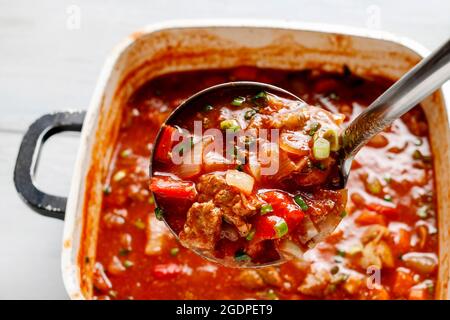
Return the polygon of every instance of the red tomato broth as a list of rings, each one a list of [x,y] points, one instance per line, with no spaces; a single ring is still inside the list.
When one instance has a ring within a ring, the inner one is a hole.
[[[426,273],[410,261],[402,261],[399,257],[401,253],[416,252],[437,254],[438,243],[434,197],[433,170],[426,156],[430,154],[427,125],[423,112],[417,107],[395,123],[384,134],[389,143],[363,148],[356,158],[348,186],[349,191],[348,214],[333,234],[306,255],[306,262],[294,261],[264,271],[231,269],[219,266],[205,260],[179,245],[166,230],[159,253],[146,254],[148,217],[155,207],[149,202],[148,183],[148,167],[153,141],[159,127],[171,110],[192,94],[212,85],[233,80],[254,80],[272,83],[292,92],[311,104],[322,106],[332,112],[341,112],[351,119],[389,86],[390,82],[384,79],[361,79],[346,72],[333,74],[310,71],[296,72],[243,67],[229,70],[212,70],[170,74],[151,80],[134,94],[125,108],[123,122],[116,148],[116,154],[110,168],[110,177],[106,182],[97,249],[96,262],[105,269],[105,274],[111,285],[106,289],[94,281],[96,298],[141,299],[239,299],[248,298],[269,299],[274,298],[289,299],[325,298],[330,299],[353,298],[361,299],[384,298],[432,298],[436,274],[435,268]],[[382,266],[381,285],[371,289],[365,285],[366,269],[361,266],[361,252],[353,249],[373,226],[386,228],[387,234],[379,241],[390,248],[394,263],[388,266]],[[381,209],[384,225],[355,222],[364,210],[374,211],[374,204],[395,207],[389,215]],[[414,278],[408,289],[398,293],[399,275],[404,268]],[[410,246],[404,243],[397,249],[399,234],[406,232],[410,235]],[[124,253],[124,233],[131,237],[131,250]],[[118,258],[124,268],[111,267],[114,257]],[[382,188],[376,183],[366,183],[375,176]],[[122,151],[129,148],[133,152],[128,156]],[[125,176],[120,179],[121,173],[116,177],[118,171],[125,171]],[[418,148],[423,158],[413,154]],[[157,223],[153,214],[149,223]],[[318,285],[311,284],[315,278]]]

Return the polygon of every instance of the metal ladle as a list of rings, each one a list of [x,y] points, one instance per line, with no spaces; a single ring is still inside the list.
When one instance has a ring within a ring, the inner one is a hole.
[[[339,188],[345,188],[351,169],[351,164],[357,152],[375,136],[437,89],[450,78],[450,40],[447,40],[443,45],[419,63],[394,84],[347,126],[342,135],[343,147],[339,156],[339,165],[341,177],[341,183]],[[302,101],[299,98],[285,90],[272,85],[255,82],[247,82],[243,81],[220,84],[206,89],[190,97],[174,110],[165,123],[170,123],[181,114],[194,105],[206,97],[214,95],[228,95],[233,92],[237,94],[244,88],[249,89],[253,88],[255,92],[266,91],[285,98],[289,98]],[[278,260],[268,264],[247,264],[243,267],[258,267],[279,264],[285,260]],[[229,263],[210,256],[205,256],[200,252],[193,250],[197,253],[210,260],[229,266]],[[320,238],[321,240],[335,229],[329,227]],[[161,130],[154,143],[156,149]],[[167,222],[166,223],[170,230],[178,237]],[[328,224],[337,226],[339,221]],[[150,169],[151,176],[153,173],[151,167]]]

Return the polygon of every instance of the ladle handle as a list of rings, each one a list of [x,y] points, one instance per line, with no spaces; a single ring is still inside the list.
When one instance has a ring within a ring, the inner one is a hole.
[[[450,38],[442,46],[420,62],[378,98],[347,127],[343,135],[344,150],[346,159],[350,159],[374,136],[383,130],[395,120],[411,109],[429,95],[440,87],[444,82],[450,78]]]

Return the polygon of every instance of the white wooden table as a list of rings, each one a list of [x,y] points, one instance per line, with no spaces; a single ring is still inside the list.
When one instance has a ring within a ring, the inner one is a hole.
[[[166,20],[181,19],[246,18],[297,21],[347,25],[380,29],[412,38],[432,50],[450,36],[450,2],[439,0],[420,1],[364,0],[309,1],[289,0],[265,1],[220,0],[214,1],[202,0],[180,1],[154,0],[125,1],[73,0],[42,0],[38,3],[31,0],[0,0],[0,299],[62,299],[67,298],[62,282],[60,267],[60,257],[63,222],[34,214],[20,199],[13,186],[12,175],[18,148],[23,134],[30,123],[39,116],[50,111],[77,108],[83,109],[87,106],[104,59],[112,47],[128,34],[144,25]],[[66,134],[48,141],[44,148],[37,176],[37,183],[42,189],[61,195],[67,194],[71,171],[77,148],[77,134]]]

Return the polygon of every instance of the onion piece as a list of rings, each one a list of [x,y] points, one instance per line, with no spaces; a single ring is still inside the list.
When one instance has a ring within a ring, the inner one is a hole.
[[[279,250],[283,257],[290,258],[302,259],[303,257],[303,250],[296,244],[292,241],[287,239],[280,243]]]
[[[182,156],[180,163],[175,166],[172,172],[177,176],[182,179],[189,179],[201,173],[202,167],[202,162],[203,146],[201,141],[192,147],[186,152]]]
[[[256,181],[260,181],[261,179],[261,165],[258,161],[257,156],[255,153],[251,153],[249,154],[248,167],[248,171],[253,177]]]
[[[298,132],[286,132],[281,134],[280,141],[280,148],[285,151],[291,153],[301,156],[305,156],[309,154],[310,150],[309,143],[310,137]]]
[[[251,176],[243,172],[236,170],[227,170],[226,175],[226,181],[228,185],[233,186],[237,188],[246,194],[251,194],[253,189],[254,183],[254,178]]]

